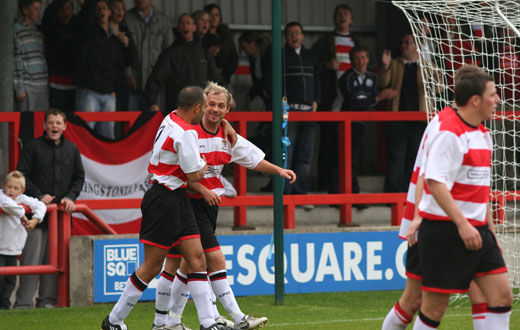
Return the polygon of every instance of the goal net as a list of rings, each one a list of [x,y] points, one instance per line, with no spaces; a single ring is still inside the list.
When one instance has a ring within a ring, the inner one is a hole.
[[[495,221],[497,233],[504,249],[504,255],[508,266],[511,285],[517,290],[520,286],[520,244],[519,239],[520,207],[520,33],[516,27],[520,28],[520,0],[448,0],[426,1],[393,1],[393,4],[401,9],[409,21],[420,55],[419,60],[424,82],[427,110],[430,118],[453,100],[453,84],[455,71],[465,64],[474,64],[482,67],[493,76],[501,101],[492,120],[486,123],[494,139],[494,147],[492,165],[492,211]]]

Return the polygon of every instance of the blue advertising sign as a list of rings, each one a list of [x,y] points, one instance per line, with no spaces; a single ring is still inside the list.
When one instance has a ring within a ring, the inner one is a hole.
[[[393,290],[405,288],[405,256],[407,249],[406,241],[400,240],[394,230],[384,232],[356,232],[284,234],[285,293],[294,293],[352,291]],[[231,235],[218,237],[223,252],[225,256],[228,279],[234,292],[237,296],[274,294],[274,255],[269,259],[270,235]],[[95,240],[94,249],[94,302],[116,301],[123,290],[128,277],[142,262],[143,248],[137,239]],[[143,300],[155,300],[155,279],[143,295]]]

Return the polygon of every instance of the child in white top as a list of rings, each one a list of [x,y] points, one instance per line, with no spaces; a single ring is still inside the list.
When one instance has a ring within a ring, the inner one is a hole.
[[[25,178],[21,172],[17,171],[12,171],[6,177],[3,183],[2,190],[0,190],[0,223],[0,266],[13,266],[17,265],[17,256],[21,254],[27,237],[27,231],[34,229],[37,224],[42,221],[46,212],[46,208],[45,204],[34,198],[24,195],[25,187]],[[16,276],[0,277],[0,309],[10,309],[10,304],[9,299],[15,287]],[[25,209],[20,204],[25,204],[30,208],[33,216],[30,220],[25,216]]]

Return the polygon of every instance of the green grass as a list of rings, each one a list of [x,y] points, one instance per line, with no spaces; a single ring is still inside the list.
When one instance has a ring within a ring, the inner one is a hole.
[[[366,329],[380,329],[382,322],[388,311],[399,297],[402,291],[378,291],[374,292],[326,293],[286,295],[284,305],[274,305],[274,296],[239,297],[238,302],[244,312],[256,316],[265,316],[269,317],[269,322],[264,329],[295,330]],[[33,330],[98,330],[103,319],[110,311],[114,304],[99,304],[95,306],[53,309],[16,310],[0,311],[0,329]],[[467,299],[460,299],[450,305],[439,329],[472,329],[470,305]],[[151,329],[154,315],[154,304],[150,302],[141,302],[135,307],[126,322],[130,330]],[[199,328],[195,309],[193,303],[189,302],[184,313],[183,322],[194,330]],[[511,316],[510,329],[520,329],[520,305],[517,300],[513,306],[513,312]]]

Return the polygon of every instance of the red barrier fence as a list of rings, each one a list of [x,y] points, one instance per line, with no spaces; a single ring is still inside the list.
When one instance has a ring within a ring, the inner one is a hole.
[[[289,121],[338,122],[339,128],[338,140],[339,168],[344,170],[339,170],[339,194],[307,195],[284,195],[284,220],[286,229],[295,229],[295,221],[294,210],[296,205],[313,204],[339,204],[340,212],[339,226],[347,226],[352,225],[352,204],[392,204],[392,210],[391,225],[399,225],[403,212],[404,204],[406,200],[406,193],[394,193],[352,194],[351,187],[352,183],[351,170],[352,166],[350,129],[353,121],[426,121],[426,113],[418,112],[290,112]],[[272,196],[248,196],[246,169],[237,165],[234,171],[234,183],[238,196],[234,198],[223,198],[222,206],[229,206],[234,207],[234,229],[247,229],[247,206],[273,206]],[[235,128],[240,135],[247,136],[247,123],[252,122],[270,122],[272,118],[272,112],[230,112],[225,116],[229,121],[235,123]],[[86,121],[124,121],[127,128],[135,122],[141,112],[75,112]],[[0,117],[0,122],[9,122],[14,134],[9,134],[9,160],[10,168],[14,168],[18,155],[17,135],[19,131],[19,113],[9,112],[1,112]],[[90,201],[82,200],[93,209],[103,208],[107,209],[138,208],[141,200],[128,200]],[[503,194],[494,193],[493,199],[498,205],[495,213],[496,219],[503,219],[503,210],[506,200],[519,199],[517,195],[508,194],[506,199]],[[511,111],[501,114],[498,118],[515,116]]]
[[[9,266],[0,267],[0,276],[26,275],[37,274],[57,274],[58,288],[58,307],[64,307],[69,306],[69,251],[71,232],[71,215],[55,204],[49,204],[47,206],[48,236],[48,254],[49,264],[45,265]],[[116,232],[111,228],[101,219],[86,205],[81,203],[77,203],[75,212],[82,213],[92,222],[105,234],[116,234]],[[27,212],[31,211],[25,206]],[[0,213],[4,213],[1,208]]]

